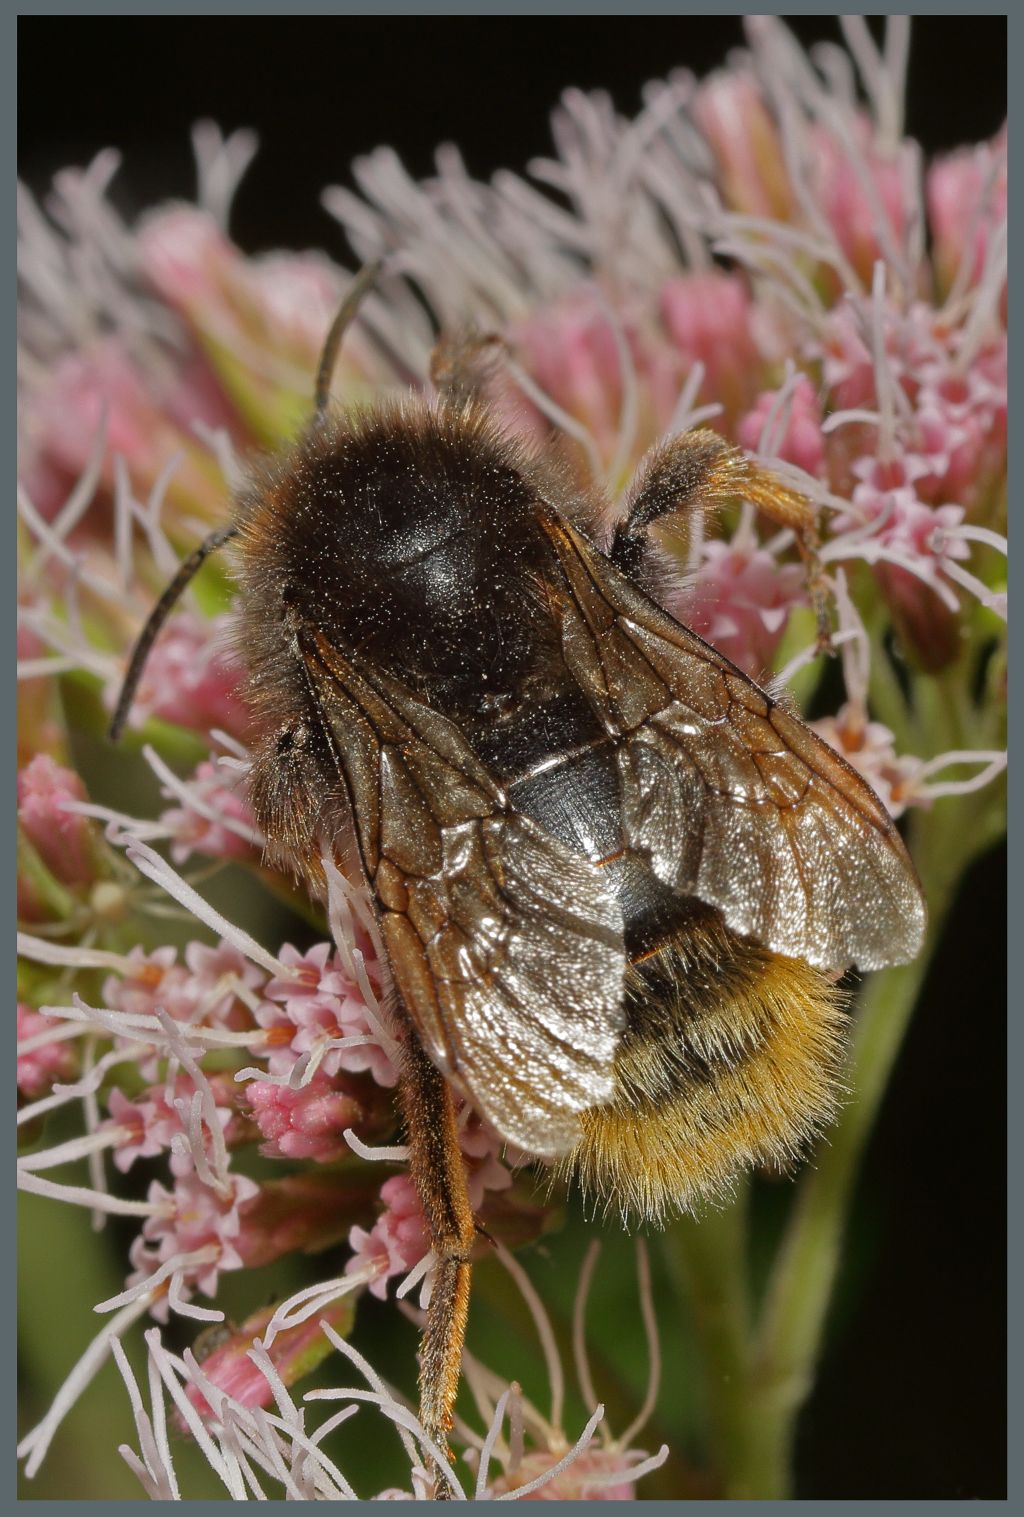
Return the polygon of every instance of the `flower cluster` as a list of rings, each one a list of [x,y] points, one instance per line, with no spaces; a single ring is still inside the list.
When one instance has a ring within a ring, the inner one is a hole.
[[[129,648],[181,554],[216,522],[256,451],[280,443],[306,414],[318,349],[348,276],[319,255],[244,255],[226,230],[231,196],[255,143],[198,127],[199,204],[159,207],[129,226],[108,200],[116,154],[58,176],[46,207],[20,195],[22,306],[20,686],[18,1084],[22,1187],[92,1212],[138,1219],[123,1291],[100,1306],[108,1321],[22,1449],[31,1474],[99,1365],[113,1353],[128,1388],[140,1446],[124,1455],[154,1500],[180,1496],[166,1429],[166,1397],[232,1497],[352,1498],[355,1494],[322,1441],[365,1400],[396,1425],[408,1458],[410,1497],[428,1490],[432,1462],[465,1494],[446,1457],[347,1340],[359,1296],[429,1292],[433,1257],[393,1107],[403,1035],[388,1017],[388,977],[365,896],[326,859],[327,903],[306,903],[267,863],[245,797],[248,725],[233,646],[230,565],[207,564],[158,639],[135,697],[128,740],[163,799],[151,803],[86,759],[76,771],[64,711],[95,741],[113,708]],[[554,119],[558,157],[479,185],[449,148],[421,184],[385,148],[354,165],[360,193],[330,188],[323,198],[362,260],[384,259],[385,271],[345,344],[335,381],[337,399],[353,402],[429,376],[434,323],[495,338],[485,381],[504,425],[535,443],[557,435],[569,469],[616,514],[638,459],[657,440],[706,422],[774,469],[819,512],[813,564],[748,501],[660,538],[665,605],[755,677],[772,678],[806,709],[817,693],[818,730],[866,776],[894,815],[926,816],[940,797],[977,797],[1004,769],[1006,565],[1006,137],[928,164],[902,127],[903,18],[880,51],[860,18],[845,18],[861,88],[838,87],[835,58],[810,60],[776,20],[751,19],[748,52],[701,82],[682,71],[649,88],[637,119],[620,119],[606,96],[568,92]],[[561,1431],[560,1390],[549,1420],[467,1353],[465,1371],[488,1431],[455,1427],[483,1496],[628,1497],[653,1462],[632,1446],[643,1418],[619,1440],[595,1441],[600,1407],[572,1448]],[[334,1245],[348,1248],[343,1271],[250,1318],[207,1357],[172,1352],[151,1326],[148,1411],[119,1339],[141,1317],[211,1320],[222,1277]],[[467,1106],[459,1120],[473,1203],[484,1227],[518,1247],[551,1224],[504,1163],[497,1138]],[[348,1358],[366,1384],[312,1395],[344,1404],[312,1433],[289,1388],[331,1354]],[[826,679],[811,603],[822,588],[833,615],[838,676]],[[220,914],[200,886],[217,875],[240,883],[237,921]],[[79,1109],[82,1135],[48,1145],[47,1116]],[[296,947],[278,925],[288,907],[314,924]],[[147,1188],[123,1194],[117,1181],[140,1165]],[[501,1250],[532,1307],[536,1297],[515,1257]],[[185,916],[189,942],[163,929]]]

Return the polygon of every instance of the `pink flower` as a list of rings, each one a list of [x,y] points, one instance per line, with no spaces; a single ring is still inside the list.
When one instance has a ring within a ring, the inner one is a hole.
[[[742,446],[752,452],[762,453],[767,450],[776,457],[792,463],[812,476],[820,476],[824,467],[825,450],[820,403],[814,386],[806,375],[798,374],[788,396],[779,404],[781,390],[760,392],[754,407],[739,421],[738,438]]]
[[[208,1250],[212,1258],[185,1268],[184,1277],[188,1287],[194,1287],[208,1297],[215,1296],[219,1272],[241,1268],[244,1262],[236,1247],[241,1225],[241,1210],[259,1194],[259,1186],[245,1176],[230,1176],[227,1193],[222,1195],[203,1183],[193,1171],[176,1177],[172,1192],[156,1181],[151,1184],[147,1198],[161,1210],[145,1222],[132,1258],[140,1277],[179,1256]]]
[[[177,1020],[188,1021],[196,1007],[187,970],[176,963],[178,950],[168,945],[148,952],[139,947],[132,948],[126,957],[132,966],[131,970],[108,977],[103,986],[104,1005],[134,1015],[154,1015],[157,1008],[165,1011]]]
[[[189,366],[163,392],[141,369],[118,337],[103,337],[84,350],[68,352],[56,360],[46,382],[34,391],[25,409],[25,429],[30,441],[24,478],[33,501],[46,517],[53,518],[87,465],[105,415],[107,446],[101,479],[106,494],[114,489],[113,459],[116,454],[126,461],[134,481],[144,489],[154,482],[172,454],[184,454],[168,484],[166,494],[168,505],[213,516],[222,506],[222,490],[207,455],[187,429],[195,419],[220,424],[224,404],[201,404],[199,397],[209,393],[208,385],[195,388]]]
[[[408,1273],[430,1249],[429,1236],[415,1184],[408,1175],[396,1175],[385,1181],[381,1188],[381,1198],[387,1207],[370,1232],[359,1226],[352,1227],[348,1240],[354,1256],[346,1264],[346,1273],[352,1273],[369,1266],[377,1272],[369,1285],[370,1292],[382,1300],[386,1298],[386,1281],[394,1275]]]
[[[16,1078],[19,1095],[34,1100],[46,1094],[55,1082],[69,1082],[78,1074],[78,1056],[74,1047],[66,1040],[56,1039],[17,1055]],[[17,1040],[21,1044],[68,1025],[57,1019],[47,1017],[20,1001],[17,1005]]]
[[[382,1300],[386,1296],[386,1281],[394,1275],[407,1274],[424,1256],[430,1248],[429,1234],[416,1187],[408,1173],[389,1178],[382,1186],[380,1194],[386,1209],[371,1230],[356,1226],[351,1229],[348,1240],[354,1254],[346,1266],[346,1274],[368,1266],[376,1271],[368,1289]],[[461,1149],[467,1161],[467,1178],[470,1202],[474,1210],[480,1209],[486,1191],[503,1191],[512,1186],[513,1176],[497,1156],[504,1142],[472,1111],[467,1119],[461,1122],[459,1136]]]
[[[189,1108],[195,1089],[191,1076],[179,1074],[171,1085],[159,1084],[150,1087],[133,1100],[129,1100],[119,1088],[112,1088],[108,1100],[109,1120],[105,1126],[124,1133],[113,1152],[114,1163],[121,1172],[127,1172],[137,1158],[153,1157],[170,1149],[174,1138],[186,1130]],[[232,1120],[234,1093],[230,1076],[213,1074],[208,1079],[218,1109],[217,1115],[222,1131],[226,1132]]]
[[[66,808],[66,802],[81,802],[87,799],[84,783],[74,771],[58,764],[48,754],[37,754],[17,775],[18,821],[43,862],[58,881],[72,887],[90,884],[96,876],[96,844],[93,824],[90,819]]]
[[[177,950],[168,946],[147,953],[136,947],[126,956],[133,969],[108,977],[103,986],[104,1005],[137,1016],[153,1016],[159,1009],[178,1022],[223,1027],[233,1030],[252,1026],[252,1016],[245,1002],[248,994],[253,1000],[265,977],[232,946],[224,942],[214,949],[198,942],[187,945],[184,964],[177,963]],[[157,1063],[155,1056],[144,1059],[140,1067],[145,1078],[156,1079]]]
[[[876,523],[872,540],[900,554],[926,577],[934,579],[946,559],[961,560],[969,557],[969,545],[953,533],[965,517],[962,507],[951,503],[933,507],[920,500],[915,485],[927,466],[919,459],[906,455],[889,460],[866,456],[854,461],[853,472],[859,481],[850,498],[860,514],[860,522]],[[835,522],[837,533],[857,530],[858,520],[854,516],[840,515]]]
[[[715,157],[719,181],[726,204],[735,211],[787,221],[792,213],[793,196],[776,126],[766,108],[759,87],[749,71],[714,72],[698,87],[693,106],[693,115]]]
[[[867,720],[859,704],[847,701],[834,717],[826,717],[811,724],[821,737],[856,769],[870,785],[894,818],[902,814],[908,803],[912,784],[921,766],[921,761],[915,758],[896,756],[893,733],[881,723]]]
[[[196,313],[219,303],[225,285],[235,273],[241,260],[239,253],[210,214],[188,204],[176,204],[149,214],[139,227],[138,248],[142,263],[150,282],[171,306],[187,313]]]
[[[187,610],[173,616],[154,645],[138,687],[129,720],[132,726],[139,726],[151,715],[203,733],[217,727],[237,735],[245,735],[250,719],[239,692],[243,669],[234,652],[223,641],[232,618],[225,616],[208,621]],[[112,710],[120,690],[120,679],[106,691],[107,706]]]
[[[304,396],[328,326],[345,285],[336,267],[320,254],[274,253],[247,259],[205,210],[178,204],[150,214],[139,230],[139,253],[146,272],[167,303],[181,315],[220,372],[251,430],[275,440],[294,419],[296,393]],[[382,363],[360,329],[349,333],[339,358],[334,384],[341,390],[347,379],[381,378]],[[233,416],[225,423],[236,432],[240,423]]]
[[[214,948],[197,941],[186,945],[184,957],[190,974],[189,989],[205,1023],[235,1029],[250,1025],[252,1019],[242,992],[262,990],[266,977],[265,973],[252,963],[232,944],[222,939]]]
[[[646,1457],[640,1452],[591,1445],[580,1453],[566,1469],[522,1499],[526,1501],[574,1501],[613,1500],[632,1501],[636,1499],[635,1483],[631,1480],[631,1469]],[[564,1450],[535,1449],[525,1454],[514,1471],[498,1475],[491,1488],[495,1496],[512,1492],[541,1476],[563,1458]]]
[[[737,536],[731,543],[716,539],[706,541],[702,547],[702,561],[694,587],[676,598],[679,618],[746,672],[758,678],[771,667],[772,657],[786,627],[791,610],[806,599],[804,571],[798,564],[780,564],[767,549]]]
[[[657,438],[669,421],[679,390],[684,365],[662,335],[627,311],[618,313],[623,328],[617,333],[608,309],[593,289],[587,287],[539,310],[511,327],[510,342],[534,380],[559,407],[581,422],[593,440],[604,464],[611,464],[618,450],[624,393],[622,343],[626,347],[636,389],[636,428],[631,457],[637,457]]]
[[[171,856],[176,864],[184,863],[196,852],[223,858],[249,858],[260,841],[248,804],[240,790],[239,778],[213,762],[206,760],[199,764],[188,785],[189,795],[195,797],[195,803],[169,808],[161,814],[161,821],[172,831]],[[163,794],[172,795],[171,791],[165,787]]]
[[[255,1313],[236,1331],[204,1356],[196,1349],[204,1378],[242,1406],[272,1406],[274,1398],[272,1387],[266,1375],[248,1354],[257,1340],[261,1341],[274,1312],[274,1307],[266,1307]],[[321,1328],[324,1321],[344,1337],[350,1331],[354,1313],[354,1297],[347,1296],[322,1308],[311,1318],[276,1333],[267,1352],[277,1374],[287,1387],[306,1375],[335,1350]],[[214,1414],[205,1397],[193,1383],[186,1389],[190,1400],[205,1418]]]
[[[870,286],[875,261],[891,247],[903,247],[911,205],[900,153],[885,153],[874,146],[871,123],[860,113],[850,120],[852,147],[824,128],[812,128],[811,137],[815,159],[811,172],[815,196],[835,234],[837,242],[866,286]]]
[[[700,360],[705,370],[700,396],[722,403],[725,415],[715,427],[726,432],[755,396],[764,363],[753,336],[754,308],[745,282],[737,275],[714,271],[680,276],[663,284],[659,296],[660,313],[667,333],[687,369]]]
[[[993,231],[1007,213],[1007,138],[1005,127],[991,143],[964,149],[939,159],[930,166],[925,181],[926,200],[933,241],[933,257],[941,288],[946,291],[951,286],[964,263],[967,286],[977,283],[984,265]]]
[[[271,1036],[255,1047],[258,1052],[269,1050],[270,1073],[287,1074],[297,1056],[323,1054],[319,1066],[327,1076],[344,1069],[353,1072],[369,1071],[378,1084],[390,1088],[398,1082],[396,1070],[377,1037],[358,986],[350,980],[339,960],[332,956],[331,944],[323,943],[303,954],[286,944],[279,954],[281,961],[299,972],[296,978],[270,980],[264,992],[268,1000],[257,1013],[257,1021]],[[371,986],[381,986],[381,970],[374,958],[363,957]],[[367,1038],[369,1042],[342,1048],[325,1046],[336,1040],[354,1037]]]
[[[938,353],[921,367],[915,405],[913,446],[929,468],[918,484],[918,492],[929,501],[953,500],[970,510],[1005,469],[1007,406],[1007,335],[1001,334],[982,347],[965,371],[959,365],[954,351]]]
[[[329,1163],[350,1153],[343,1135],[345,1129],[358,1126],[364,1110],[357,1098],[321,1071],[304,1087],[295,1089],[273,1082],[254,1081],[246,1086],[246,1093],[257,1125],[266,1140],[261,1150],[265,1155]]]
[[[850,300],[835,307],[826,320],[824,342],[820,352],[826,382],[836,409],[870,406],[878,400],[878,364],[883,362],[886,372],[912,402],[915,398],[923,375],[936,364],[948,364],[950,336],[932,308],[919,301],[904,309],[887,300],[881,310],[881,335],[882,355],[877,359],[870,348],[868,328],[874,317],[865,304]]]
[[[467,1162],[467,1180],[471,1205],[476,1210],[482,1205],[485,1192],[507,1190],[513,1183],[513,1175],[499,1157],[504,1148],[504,1142],[473,1110],[461,1125],[459,1135],[460,1148]]]

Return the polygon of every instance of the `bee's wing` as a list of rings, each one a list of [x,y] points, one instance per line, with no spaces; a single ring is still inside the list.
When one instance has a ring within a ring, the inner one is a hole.
[[[665,883],[718,907],[730,927],[778,952],[830,969],[873,968],[910,960],[920,948],[926,912],[917,874],[888,813],[861,777],[808,727],[764,694],[742,672],[653,603],[564,521],[545,522],[567,581],[552,589],[567,664],[591,700],[609,733],[617,736],[625,840]]]
[[[499,788],[457,728],[402,686],[346,655],[316,632],[302,638],[310,692],[328,734],[351,801],[359,852],[378,905],[382,934],[399,993],[431,1057],[505,1137],[533,1153],[554,1156],[568,1151],[579,1137],[575,1113],[608,1100],[613,1092],[612,1061],[624,1025],[623,990],[625,959],[621,913],[597,869],[527,818],[509,809]]]

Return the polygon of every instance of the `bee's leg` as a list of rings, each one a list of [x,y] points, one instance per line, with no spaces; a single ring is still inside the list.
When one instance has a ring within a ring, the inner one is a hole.
[[[446,1080],[425,1055],[412,1031],[406,1042],[401,1094],[410,1151],[410,1168],[422,1202],[436,1259],[432,1289],[422,1338],[420,1377],[420,1420],[427,1435],[445,1450],[458,1386],[470,1291],[470,1257],[476,1234],[467,1188],[466,1171],[458,1139],[453,1097]],[[450,1499],[452,1494],[444,1477],[436,1470],[436,1499]]]
[[[817,617],[819,649],[831,648],[825,579],[818,553],[819,542],[816,511],[810,500],[767,469],[760,466],[708,428],[682,434],[652,451],[639,468],[628,497],[626,514],[615,530],[610,556],[618,568],[634,576],[641,566],[648,530],[654,521],[667,516],[714,509],[738,497],[745,498],[778,524],[792,530],[806,568],[808,588]]]
[[[443,335],[432,351],[430,363],[430,377],[437,390],[447,398],[457,402],[484,399],[490,382],[505,351],[504,339],[496,333],[484,333],[472,327],[451,334]]]

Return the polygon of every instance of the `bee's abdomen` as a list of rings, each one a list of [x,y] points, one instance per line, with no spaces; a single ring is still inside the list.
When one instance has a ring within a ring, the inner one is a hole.
[[[616,1058],[617,1093],[612,1103],[582,1113],[580,1143],[565,1162],[589,1194],[628,1214],[658,1221],[724,1191],[739,1170],[755,1165],[784,1168],[831,1115],[835,1105],[844,1039],[843,998],[824,974],[801,961],[784,957],[731,933],[716,910],[697,901],[687,901],[673,935],[632,966],[627,983],[627,1028]]]

